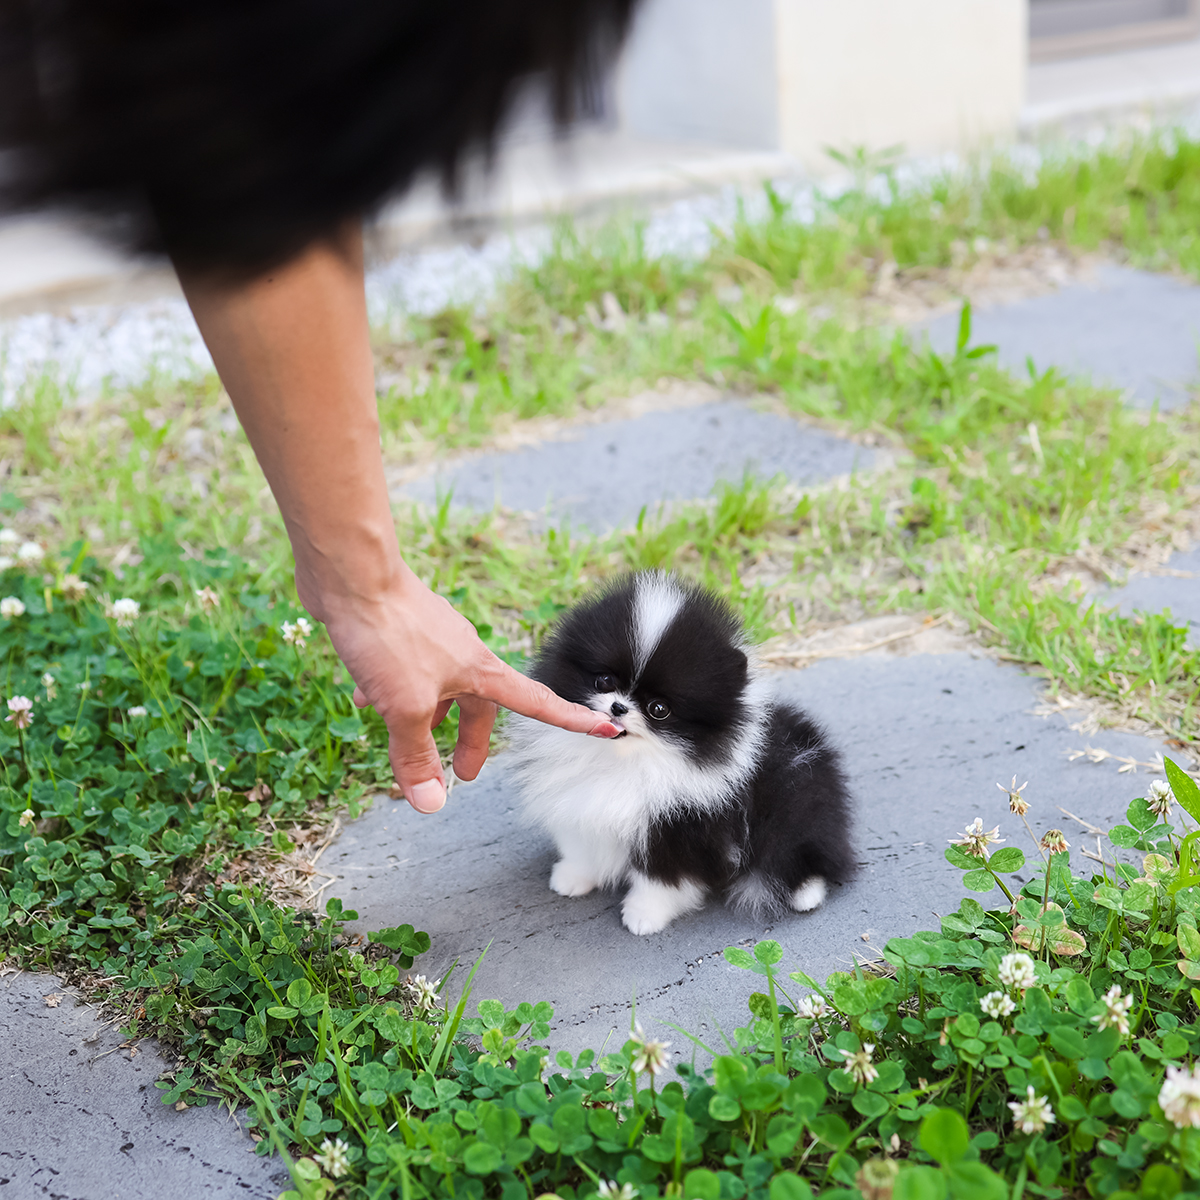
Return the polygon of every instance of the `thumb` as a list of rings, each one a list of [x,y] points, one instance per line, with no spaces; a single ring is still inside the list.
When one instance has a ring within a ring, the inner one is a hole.
[[[389,757],[396,780],[406,799],[415,810],[426,814],[436,812],[444,806],[446,798],[444,774],[436,744],[427,725],[406,724],[390,727]]]

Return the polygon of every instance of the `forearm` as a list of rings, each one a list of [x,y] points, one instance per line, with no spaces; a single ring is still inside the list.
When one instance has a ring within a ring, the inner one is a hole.
[[[438,750],[430,733],[456,701],[461,717],[454,764],[462,778],[474,778],[486,756],[497,703],[575,731],[609,737],[619,733],[602,715],[566,701],[508,667],[483,645],[470,623],[418,581],[400,557],[383,471],[363,282],[361,235],[356,231],[312,248],[277,271],[238,286],[184,278],[184,291],[284,517],[297,561],[296,581],[301,602],[322,623],[356,683],[355,703],[373,705],[388,724],[392,765],[408,799],[418,811],[435,812],[446,799]]]
[[[282,512],[296,556],[298,589],[303,603],[321,621],[347,606],[370,606],[402,584],[408,573],[400,557],[383,473],[363,278],[361,235],[357,230],[314,247],[295,260],[259,278],[236,285],[184,278],[183,287],[219,372]]]

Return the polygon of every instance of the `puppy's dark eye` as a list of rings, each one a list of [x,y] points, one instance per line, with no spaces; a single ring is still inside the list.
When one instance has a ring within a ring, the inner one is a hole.
[[[646,711],[651,718],[659,721],[664,720],[670,715],[670,710],[667,704],[660,700],[651,700],[647,706]]]
[[[609,693],[617,690],[617,683],[614,677],[610,675],[600,675],[595,678],[593,686],[598,693]]]

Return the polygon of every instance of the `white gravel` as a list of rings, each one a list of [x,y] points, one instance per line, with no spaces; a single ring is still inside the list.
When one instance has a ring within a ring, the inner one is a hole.
[[[0,408],[23,401],[44,385],[54,385],[78,400],[141,384],[156,378],[195,379],[214,369],[187,306],[178,299],[116,306],[80,307],[68,315],[32,314],[0,322]],[[535,227],[516,234],[494,236],[478,246],[460,245],[405,254],[368,272],[367,282],[368,309],[374,324],[402,326],[406,314],[430,314],[450,305],[481,304],[519,263],[536,263],[552,243],[550,227]],[[715,230],[730,229],[741,208],[750,218],[764,214],[768,206],[762,188],[741,189],[731,185],[713,193],[682,199],[651,214],[645,229],[646,250],[653,256],[675,255],[687,259],[699,258],[709,251]],[[904,163],[895,173],[902,186],[916,185],[934,175],[962,169],[961,160],[951,156]],[[801,221],[814,215],[817,194],[811,185],[785,178],[774,185]],[[1013,146],[1005,156],[1032,172],[1040,159],[1039,151]],[[837,195],[852,182],[850,173],[821,185],[824,196]],[[870,188],[885,199],[888,187],[881,176]]]
[[[137,386],[155,378],[195,379],[212,370],[212,362],[185,302],[165,299],[128,305],[78,307],[67,315],[40,313],[0,321],[0,407],[19,402],[41,386],[55,385],[74,398],[88,398],[113,390]],[[406,314],[430,314],[450,305],[481,304],[517,265],[536,263],[551,246],[550,227],[535,227],[513,235],[496,235],[478,246],[462,245],[407,253],[368,272],[366,284],[370,317],[375,325],[401,324]],[[742,203],[751,215],[766,207],[762,192],[756,188],[744,193],[731,185],[717,193],[680,200],[653,214],[646,225],[646,248],[652,256],[702,257],[711,245],[714,228],[729,229]],[[788,180],[779,182],[778,189],[796,200],[796,212],[804,217],[813,211],[812,191]]]

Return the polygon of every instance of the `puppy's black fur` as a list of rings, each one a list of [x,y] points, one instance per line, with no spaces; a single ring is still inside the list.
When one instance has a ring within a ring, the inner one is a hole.
[[[791,704],[771,703],[762,756],[755,774],[742,786],[729,809],[710,814],[691,810],[651,823],[645,852],[633,854],[633,864],[649,876],[674,885],[688,877],[727,897],[739,879],[756,872],[770,893],[749,902],[751,907],[776,913],[786,911],[796,890],[813,877],[840,884],[851,876],[854,862],[848,834],[848,791],[838,756],[821,729],[806,715]],[[737,848],[737,861],[732,861],[731,849]]]
[[[697,904],[693,896],[714,891],[734,906],[767,916],[820,904],[825,883],[846,881],[853,868],[848,790],[837,752],[819,726],[795,705],[772,698],[751,660],[744,628],[727,604],[709,592],[671,576],[646,573],[625,579],[565,615],[543,646],[531,673],[559,694],[610,716],[624,731],[619,739],[591,744],[583,752],[528,724],[519,726],[516,746],[531,811],[555,836],[563,855],[550,886],[571,896],[623,878],[635,883],[626,902],[626,925],[647,933]],[[692,895],[671,914],[669,896],[661,904],[666,920],[630,920],[629,907],[640,878]],[[611,840],[620,850],[588,848]]]

